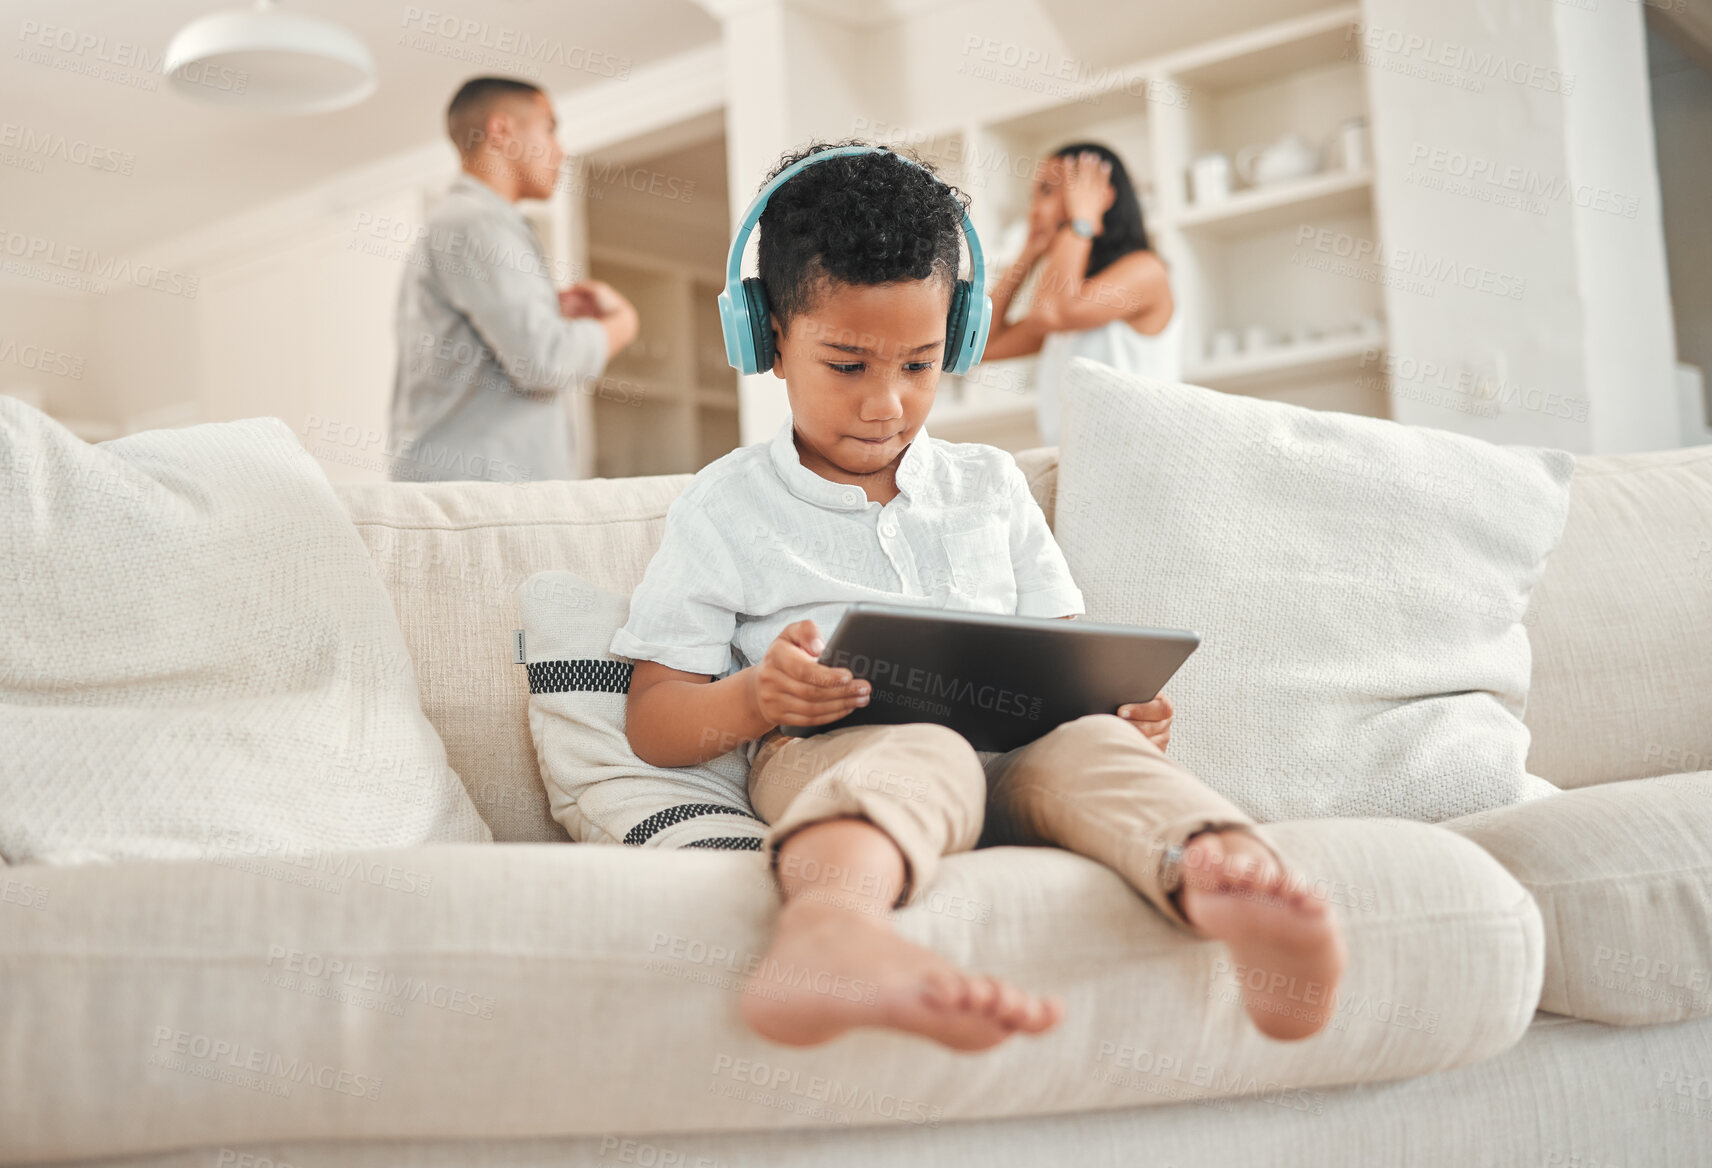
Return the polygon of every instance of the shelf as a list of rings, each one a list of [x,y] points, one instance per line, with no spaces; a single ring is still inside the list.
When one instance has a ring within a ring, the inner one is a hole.
[[[1288,75],[1353,58],[1360,43],[1351,30],[1360,26],[1360,6],[1351,4],[1281,22],[1168,56],[1154,67],[1194,91],[1200,89],[1220,91],[1260,86]]]
[[[1339,171],[1322,173],[1261,188],[1238,191],[1222,201],[1205,206],[1190,206],[1168,225],[1183,231],[1219,237],[1251,233],[1296,223],[1317,216],[1327,216],[1361,211],[1370,206],[1373,177],[1371,168],[1353,172]]]
[[[1368,334],[1347,334],[1319,340],[1278,345],[1263,353],[1209,361],[1185,370],[1183,378],[1186,383],[1225,391],[1246,392],[1270,385],[1350,372],[1360,368],[1364,359],[1384,350],[1385,337]]]
[[[714,287],[716,293],[724,289],[723,272],[690,264],[683,261],[636,249],[602,243],[589,245],[588,255],[591,262],[636,269],[655,275],[686,279],[692,283]]]

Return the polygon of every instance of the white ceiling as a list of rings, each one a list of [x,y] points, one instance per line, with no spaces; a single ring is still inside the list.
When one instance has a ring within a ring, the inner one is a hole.
[[[44,157],[39,170],[0,164],[0,230],[21,231],[67,245],[124,253],[308,187],[350,168],[442,138],[444,106],[462,79],[485,72],[521,76],[558,95],[610,78],[600,75],[627,61],[631,70],[719,39],[719,24],[694,0],[596,2],[553,0],[386,0],[283,0],[289,8],[332,18],[361,36],[376,58],[381,85],[373,97],[345,111],[305,117],[260,116],[194,102],[170,89],[158,68],[171,36],[188,21],[213,11],[246,6],[244,0],[6,0],[0,32],[0,156],[20,132],[93,146],[103,159],[129,160],[129,175]],[[84,51],[42,48],[28,31],[52,27],[102,41]],[[430,35],[416,13],[436,12],[478,24],[467,37]],[[520,56],[503,37],[528,38],[545,49],[532,60]]]
[[[248,0],[6,0],[0,35],[0,133],[64,139],[126,163],[127,174],[50,158],[10,166],[0,138],[0,231],[21,231],[59,244],[126,254],[312,187],[342,172],[443,140],[443,107],[461,80],[483,72],[523,76],[558,96],[608,79],[612,62],[627,62],[631,71],[720,40],[718,13],[753,3],[744,0],[282,0],[289,8],[333,18],[362,37],[377,59],[381,82],[375,95],[346,111],[303,117],[262,116],[195,102],[168,87],[158,65],[172,34],[195,17],[248,4]],[[934,11],[955,22],[964,8],[971,26],[992,15],[989,4],[1009,10],[1030,9],[1055,28],[1066,49],[1091,66],[1120,63],[1335,2],[1329,0],[943,0],[786,0],[861,30]],[[40,47],[33,31],[50,27],[99,42],[84,51]],[[423,28],[428,11],[473,27],[467,36],[442,36]],[[527,37],[557,58],[520,58],[507,39]],[[585,53],[594,55],[594,69],[579,67]]]

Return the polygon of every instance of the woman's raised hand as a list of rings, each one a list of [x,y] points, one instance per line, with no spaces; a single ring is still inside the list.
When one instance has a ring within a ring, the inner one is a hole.
[[[1103,217],[1107,190],[1111,190],[1110,174],[1111,164],[1096,152],[1085,150],[1074,156],[1067,156],[1064,161],[1063,203],[1067,217],[1089,219],[1098,224]]]

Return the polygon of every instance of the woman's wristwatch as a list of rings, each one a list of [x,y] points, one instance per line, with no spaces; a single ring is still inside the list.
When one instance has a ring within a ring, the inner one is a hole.
[[[1071,230],[1078,236],[1084,239],[1090,239],[1095,235],[1096,225],[1092,220],[1077,217],[1068,221]]]

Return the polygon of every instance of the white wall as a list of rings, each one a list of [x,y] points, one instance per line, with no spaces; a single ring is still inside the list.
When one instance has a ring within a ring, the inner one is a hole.
[[[1494,441],[1540,443],[1582,452],[1648,449],[1676,445],[1672,356],[1645,90],[1641,5],[1625,2],[1586,8],[1527,0],[1477,0],[1427,6],[1405,0],[1363,0],[1375,128],[1380,230],[1399,280],[1386,289],[1393,375],[1393,416],[1401,421],[1452,429]],[[1608,188],[1630,201],[1635,214],[1576,206],[1577,194]],[[1430,293],[1401,278],[1450,268],[1457,279],[1429,277]],[[1405,391],[1444,388],[1449,395]],[[1475,288],[1457,286],[1471,274]]]
[[[161,254],[182,250],[179,265],[196,274],[195,297],[134,289],[94,298],[89,308],[97,337],[92,375],[101,388],[102,415],[122,429],[261,416],[280,417],[319,458],[333,481],[380,481],[388,476],[379,455],[384,444],[394,358],[392,311],[401,274],[403,247],[372,240],[364,228],[385,218],[410,225],[420,220],[418,193],[410,188],[336,211],[307,216],[276,207],[277,223],[264,242],[241,243],[194,256],[188,243],[169,245]],[[380,249],[377,255],[357,247],[365,241]]]
[[[202,383],[214,400],[209,407],[224,416],[274,416],[285,420],[334,481],[380,481],[388,477],[388,412],[395,361],[394,308],[408,242],[395,242],[383,224],[415,225],[422,220],[418,193],[406,190],[363,207],[321,217],[300,227],[294,242],[255,259],[213,269],[206,274],[196,345]]]
[[[95,370],[96,334],[90,295],[56,289],[17,278],[0,285],[0,391],[20,396],[48,412],[63,417],[99,418],[107,412]]]
[[[1572,100],[1566,101],[1568,162],[1573,181],[1567,208],[1572,225],[1583,304],[1585,366],[1592,389],[1591,437],[1594,450],[1643,451],[1678,445],[1680,437],[1675,376],[1676,353],[1650,102],[1643,4],[1622,2],[1591,9],[1554,4],[1562,68],[1579,78]]]

